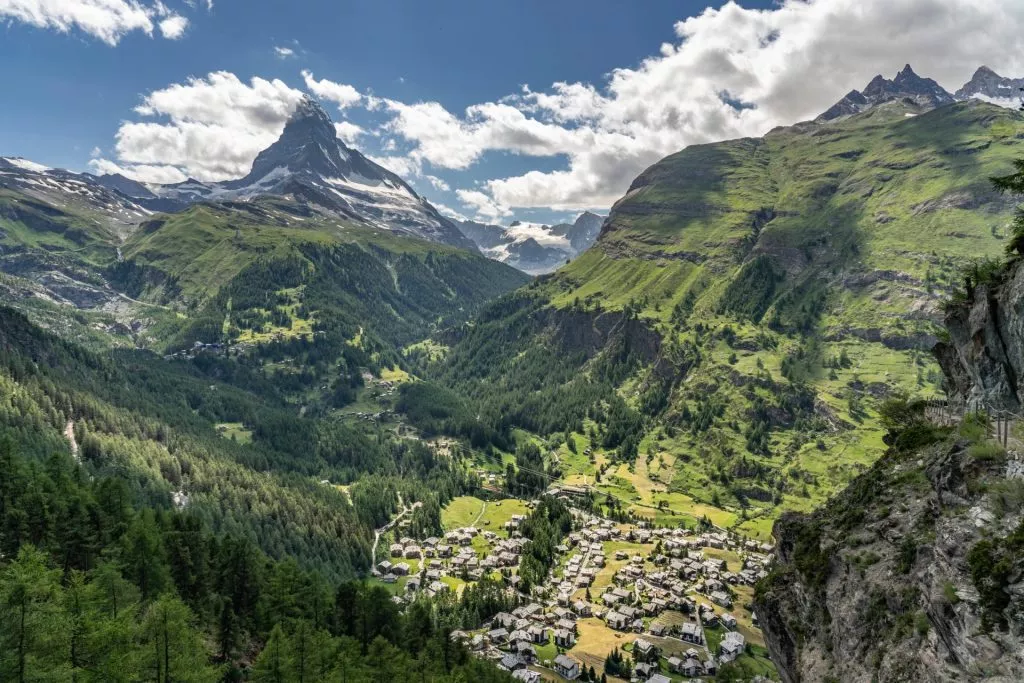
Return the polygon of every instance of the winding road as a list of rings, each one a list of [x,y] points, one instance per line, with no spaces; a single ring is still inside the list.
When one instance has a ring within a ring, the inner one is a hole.
[[[375,576],[379,574],[377,567],[376,554],[381,534],[391,529],[406,515],[412,512],[416,505],[415,503],[409,506],[405,505],[402,499],[401,493],[398,493],[398,500],[401,510],[393,519],[383,526],[375,530],[375,534],[374,543],[372,549],[372,572]]]

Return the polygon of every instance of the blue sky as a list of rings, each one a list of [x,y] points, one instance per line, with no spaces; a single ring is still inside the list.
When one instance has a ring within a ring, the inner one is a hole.
[[[398,171],[447,212],[499,222],[559,220],[586,208],[605,211],[643,168],[685,145],[764,132],[815,115],[852,87],[862,87],[876,72],[891,76],[905,63],[955,89],[983,62],[1010,75],[1024,75],[1021,55],[1024,11],[1015,0],[905,0],[827,0],[712,4],[676,0],[368,1],[342,0],[293,3],[225,0],[166,3],[124,0],[0,0],[0,77],[5,93],[0,111],[0,154],[78,170],[121,171],[144,180],[215,179],[242,174],[256,152],[277,134],[297,96],[312,89],[336,121],[347,126],[349,143]]]

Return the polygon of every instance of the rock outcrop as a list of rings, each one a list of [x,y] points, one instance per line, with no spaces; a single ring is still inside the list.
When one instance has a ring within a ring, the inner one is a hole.
[[[1024,681],[1024,465],[1017,440],[1011,438],[1009,453],[990,439],[989,425],[970,413],[955,429],[926,421],[922,404],[905,404],[885,411],[890,448],[884,457],[813,515],[787,514],[775,524],[778,567],[759,587],[755,603],[768,646],[784,682],[833,681]],[[947,308],[948,339],[935,348],[951,399],[966,409],[1020,409],[1019,378],[1024,370],[1024,268],[1017,263],[972,283],[971,295]]]
[[[1022,400],[1020,381],[1024,374],[1024,268],[1017,262],[991,282],[976,284],[967,300],[950,306],[944,319],[950,337],[936,346],[935,353],[945,375],[945,388],[952,402],[968,410],[1003,410],[1019,414]]]
[[[758,588],[755,606],[771,655],[785,683],[830,681],[847,683],[897,681],[1024,681],[1024,560],[1010,552],[1003,575],[987,566],[978,548],[984,543],[1009,544],[1008,538],[1024,536],[1020,494],[1024,484],[1004,457],[995,457],[966,438],[950,437],[923,449],[890,453],[823,508],[811,515],[789,514],[775,524],[778,568]],[[994,609],[989,591],[995,579],[1005,582],[999,589],[1009,600],[1001,609]]]

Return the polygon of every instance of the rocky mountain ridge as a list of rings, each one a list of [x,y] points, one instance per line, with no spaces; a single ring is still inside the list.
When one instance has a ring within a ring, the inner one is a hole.
[[[0,188],[11,187],[51,202],[88,202],[86,209],[106,215],[127,226],[136,225],[154,212],[179,212],[199,202],[253,201],[269,198],[282,198],[304,204],[316,213],[367,226],[475,251],[476,245],[401,178],[340,141],[329,116],[312,98],[304,99],[289,119],[279,139],[257,156],[250,172],[243,178],[221,182],[206,182],[190,179],[174,184],[141,183],[118,174],[97,175],[53,169],[22,159],[0,159]]]
[[[1015,79],[1002,77],[987,66],[980,67],[968,82],[954,93],[950,93],[932,79],[920,77],[908,63],[892,80],[880,75],[875,76],[863,90],[852,90],[816,119],[818,123],[833,121],[860,113],[882,104],[898,100],[905,100],[924,110],[929,110],[959,101],[979,99],[1002,106],[1015,108],[1020,105],[1020,90],[1024,85],[1024,79]]]
[[[457,223],[461,232],[470,239],[488,256],[528,273],[536,275],[552,272],[577,256],[594,244],[606,217],[587,211],[578,216],[573,223],[563,223],[550,226],[526,226],[516,221],[507,227],[470,221],[461,221]]]

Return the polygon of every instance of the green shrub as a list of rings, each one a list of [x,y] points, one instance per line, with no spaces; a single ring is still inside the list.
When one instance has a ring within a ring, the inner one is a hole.
[[[1006,451],[999,444],[992,442],[982,442],[973,444],[969,447],[968,452],[969,456],[973,459],[981,461],[998,461],[1006,459]]]

